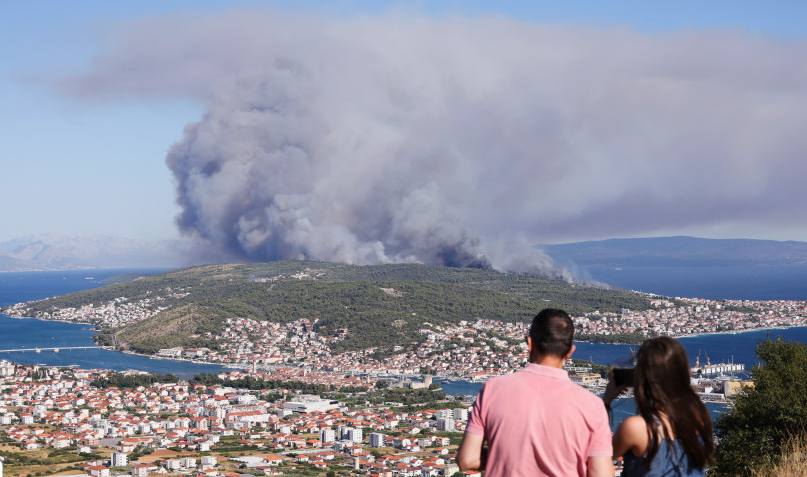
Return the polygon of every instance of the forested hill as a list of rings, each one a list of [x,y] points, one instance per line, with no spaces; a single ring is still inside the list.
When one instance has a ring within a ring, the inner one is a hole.
[[[205,332],[218,333],[226,318],[238,317],[284,323],[304,318],[316,320],[317,332],[331,337],[340,329],[349,329],[348,337],[339,344],[339,348],[352,349],[412,342],[422,336],[416,332],[426,322],[434,324],[481,319],[526,322],[539,310],[546,307],[561,307],[576,316],[594,310],[618,312],[621,308],[648,309],[650,304],[644,295],[628,291],[576,286],[560,281],[519,274],[505,274],[489,270],[406,264],[362,266],[313,262],[283,261],[261,264],[227,264],[193,267],[32,303],[28,311],[33,314],[89,304],[100,305],[115,300],[119,303],[146,303],[164,310],[150,318],[112,330],[121,345],[143,351],[153,351],[162,347],[215,345],[199,341]]]

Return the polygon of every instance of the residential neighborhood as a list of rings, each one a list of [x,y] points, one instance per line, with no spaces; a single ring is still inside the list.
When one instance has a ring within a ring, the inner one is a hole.
[[[0,448],[8,455],[56,455],[44,466],[46,475],[69,470],[73,473],[104,477],[112,475],[146,476],[151,474],[226,475],[245,469],[254,475],[274,475],[295,470],[335,470],[345,475],[436,476],[457,473],[453,457],[471,402],[459,403],[450,399],[452,407],[407,411],[397,410],[395,405],[349,407],[337,400],[288,392],[288,399],[268,403],[260,397],[271,390],[251,391],[223,386],[205,386],[186,382],[158,384],[127,389],[94,387],[90,382],[109,376],[109,371],[2,364],[2,369],[14,371],[0,378]],[[16,465],[15,459],[6,459],[6,475]]]

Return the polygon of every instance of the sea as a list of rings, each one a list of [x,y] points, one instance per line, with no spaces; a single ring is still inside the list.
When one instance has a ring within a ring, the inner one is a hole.
[[[100,349],[41,351],[4,351],[14,349],[95,346],[91,338],[95,331],[88,325],[30,319],[16,319],[0,314],[0,358],[17,363],[56,366],[75,366],[84,369],[138,370],[159,373],[171,373],[186,379],[198,373],[218,373],[222,366],[154,358]],[[696,279],[673,266],[674,270],[645,269],[646,280],[641,279],[641,270],[628,272],[629,282],[643,285],[643,291],[670,296],[764,300],[778,299],[804,300],[807,295],[803,285],[807,280],[792,284],[793,270],[783,279],[769,277],[760,281],[752,271],[712,271],[712,275],[702,270]],[[0,307],[103,286],[103,279],[127,273],[155,274],[166,270],[144,269],[95,270],[0,273]],[[699,355],[702,364],[708,359],[713,363],[729,362],[742,363],[749,369],[756,364],[755,347],[761,340],[779,337],[787,341],[807,342],[807,326],[794,328],[762,330],[733,334],[714,334],[680,338],[693,364]],[[631,366],[635,346],[577,342],[574,357],[606,365]],[[474,396],[481,387],[481,383],[438,379],[444,392],[450,395]],[[631,400],[622,400],[615,405],[615,421],[619,422],[634,412]],[[728,278],[733,276],[729,293],[724,284],[715,281],[715,276]],[[714,414],[718,414],[726,407],[709,404]],[[614,285],[627,288],[625,281],[614,280]],[[697,290],[691,288],[693,280],[699,284]],[[736,279],[744,276],[749,278],[745,281]],[[614,274],[618,275],[625,270],[616,270]],[[659,279],[666,274],[668,280]]]
[[[0,359],[22,364],[37,364],[49,366],[75,366],[82,369],[138,370],[162,374],[171,373],[181,378],[188,379],[199,373],[219,373],[224,367],[217,365],[212,365],[165,359],[159,359],[102,349],[60,350],[56,352],[51,350],[7,352],[3,350],[22,349],[97,346],[91,338],[96,332],[90,325],[31,319],[16,319],[0,313]],[[116,269],[109,270],[51,271],[8,273],[0,273],[0,306],[7,306],[17,303],[42,299],[106,285],[102,280],[118,275],[130,273],[156,274],[165,271],[160,269]]]
[[[673,297],[681,297],[715,299],[782,300],[807,300],[807,264],[767,265],[762,264],[750,265],[721,265],[699,266],[670,264],[654,266],[624,266],[618,267],[603,265],[587,266],[585,271],[590,279],[622,288]]]

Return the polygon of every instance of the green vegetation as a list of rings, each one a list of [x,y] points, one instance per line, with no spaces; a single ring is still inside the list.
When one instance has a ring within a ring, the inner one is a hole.
[[[7,471],[14,467],[52,465],[76,462],[86,460],[86,456],[78,455],[73,451],[65,449],[53,449],[45,456],[41,452],[34,454],[24,451],[20,452],[0,451],[0,457],[4,458],[3,464]]]
[[[109,330],[104,330],[92,336],[95,343],[101,346],[114,346],[114,333]]]
[[[332,396],[348,406],[381,405],[393,403],[397,404],[396,410],[411,412],[428,409],[439,409],[463,407],[463,403],[451,398],[444,393],[437,390],[431,389],[388,388],[358,393],[351,396],[347,396],[341,392]]]
[[[408,264],[361,266],[312,262],[283,261],[263,264],[233,264],[200,266],[40,301],[32,305],[32,312],[49,312],[59,308],[106,303],[114,299],[131,302],[147,298],[162,297],[161,305],[169,308],[151,318],[119,329],[104,331],[98,339],[98,343],[109,344],[113,332],[121,347],[147,353],[175,346],[216,348],[218,343],[205,337],[218,332],[227,318],[238,317],[284,323],[304,318],[317,320],[316,331],[325,336],[336,336],[341,328],[349,330],[346,337],[332,346],[335,352],[378,346],[407,345],[424,338],[418,331],[427,322],[434,324],[455,323],[464,320],[487,319],[526,323],[543,307],[559,307],[577,316],[591,311],[616,312],[623,308],[649,309],[649,301],[645,295],[633,292],[571,285],[562,281],[521,274],[508,274],[487,270]],[[300,280],[300,271],[308,275]]]
[[[151,373],[147,374],[125,375],[117,373],[113,373],[106,378],[101,378],[91,381],[90,385],[103,389],[110,387],[127,388],[134,388],[142,386],[146,387],[156,383],[177,383],[180,379],[171,373],[165,374]]]
[[[221,385],[240,389],[259,390],[268,390],[283,389],[293,391],[299,391],[306,394],[320,394],[332,391],[332,386],[321,384],[306,383],[298,381],[264,380],[249,376],[234,380],[225,380],[212,373],[201,373],[194,376],[191,380],[191,384],[200,384],[208,386],[217,385]],[[363,387],[353,389],[343,389],[344,392],[354,392],[363,391]]]
[[[773,464],[764,465],[754,469],[752,473],[752,477],[804,477],[807,473],[807,431],[789,439],[785,445],[780,456],[776,459],[777,463]]]
[[[778,339],[762,341],[756,346],[756,354],[762,364],[749,372],[755,385],[737,397],[731,411],[722,415],[716,422],[716,434],[719,439],[716,455],[717,462],[713,469],[714,476],[751,476],[754,469],[776,466],[787,453],[786,446],[793,438],[804,434],[807,423],[807,344],[788,342]]]
[[[571,358],[572,366],[579,367],[590,367],[592,373],[597,373],[603,378],[607,378],[610,370],[610,366],[598,364],[591,361]]]
[[[618,334],[612,334],[608,335],[600,334],[584,334],[575,336],[576,340],[595,343],[612,344],[641,344],[650,337],[634,333],[620,333]]]
[[[101,283],[112,284],[129,282],[137,280],[156,275],[156,272],[131,272],[133,273],[128,273],[117,275],[101,280]]]

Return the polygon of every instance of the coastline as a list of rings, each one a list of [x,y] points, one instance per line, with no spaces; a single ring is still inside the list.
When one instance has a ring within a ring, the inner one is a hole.
[[[97,349],[117,353],[151,359],[169,360],[179,363],[183,363],[224,367],[223,364],[207,361],[201,361],[181,358],[159,357],[158,359],[156,354],[152,355],[129,350],[114,349],[114,347],[101,345],[94,342],[92,335],[88,337]],[[97,326],[92,323],[86,322],[78,322],[66,320],[52,319],[46,319],[34,317],[25,317],[11,316],[0,312],[0,317],[17,320],[32,320],[47,323],[62,323],[72,325],[80,325],[88,327],[85,331],[95,334],[98,330]]]
[[[65,320],[53,319],[49,319],[34,317],[21,317],[9,315],[4,313],[0,313],[3,316],[11,319],[26,320],[34,320],[46,322],[54,322],[71,324],[76,325],[83,325],[91,327],[95,331],[99,330],[95,324],[87,322],[80,322]]]
[[[163,360],[167,360],[185,363],[191,363],[196,364],[207,365],[226,366],[224,365],[208,361],[188,360],[188,359],[165,357],[156,355],[156,354],[151,355],[130,350],[120,350],[112,348],[109,348],[109,350],[125,354],[144,357],[151,359]]]
[[[749,329],[697,333],[682,335],[667,335],[673,338],[683,340],[699,338],[706,338],[710,336],[735,335],[744,335],[755,332],[771,332],[776,330],[807,329],[807,325],[796,325],[792,326],[764,327]],[[168,360],[180,363],[188,363],[202,365],[210,365],[226,367],[231,367],[235,369],[248,369],[250,364],[239,364],[233,363],[225,364],[208,361],[191,360],[181,358],[163,357],[156,354],[149,354],[128,350],[121,350],[98,345],[102,349],[151,359]],[[49,319],[37,317],[21,317],[8,315],[3,313],[1,316],[17,320],[35,320],[43,322],[64,323],[75,325],[87,326],[92,332],[97,333],[98,329],[97,325],[89,322],[80,322],[56,319]],[[576,343],[584,343],[589,345],[606,346],[632,346],[637,347],[641,345],[641,342],[604,342],[584,340],[575,340]]]
[[[763,327],[751,329],[746,329],[734,331],[710,332],[706,333],[686,334],[688,335],[671,336],[676,339],[681,339],[701,337],[725,335],[744,334],[754,332],[777,330],[787,330],[797,328],[803,328],[807,329],[807,325],[795,325],[791,326],[769,327]]]
[[[795,325],[791,326],[763,327],[749,329],[745,329],[733,331],[719,331],[698,333],[677,335],[661,335],[671,337],[675,339],[682,339],[702,337],[726,335],[743,334],[755,332],[777,330],[787,330],[797,328],[803,328],[807,329],[807,325]],[[640,346],[642,342],[601,342],[582,339],[575,339],[574,342],[600,345],[631,346]],[[645,339],[649,339],[652,337],[648,337]]]

